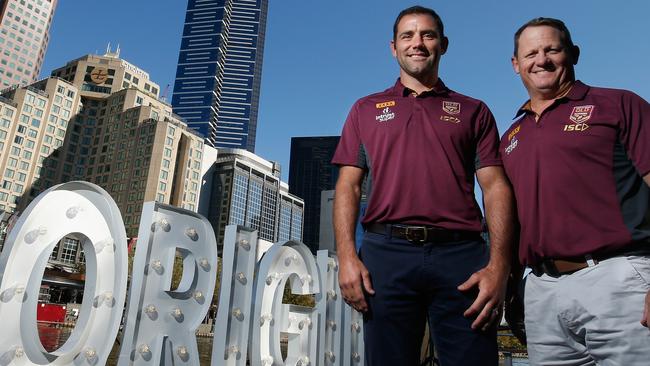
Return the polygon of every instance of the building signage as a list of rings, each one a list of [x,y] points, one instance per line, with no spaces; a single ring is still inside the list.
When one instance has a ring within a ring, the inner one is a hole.
[[[0,337],[0,365],[104,365],[121,327],[122,331],[118,365],[200,365],[195,332],[210,307],[217,273],[217,245],[211,225],[204,217],[188,210],[152,202],[145,203],[141,219],[128,296],[127,291],[127,247],[124,227],[120,213],[113,199],[101,187],[85,182],[69,182],[51,188],[37,197],[24,212],[9,235],[0,258],[0,323],[4,325]],[[286,365],[305,366],[363,366],[363,340],[361,315],[342,302],[338,286],[338,260],[326,251],[319,251],[315,258],[304,244],[292,241],[272,244],[257,239],[257,231],[230,225],[225,234],[219,304],[215,325],[211,364],[235,366],[268,366]],[[60,239],[72,233],[81,238],[86,260],[86,281],[79,319],[68,340],[57,350],[50,352],[45,350],[39,340],[36,317],[38,295],[48,258]],[[314,294],[314,308],[282,303],[284,287],[288,284],[294,294]],[[174,289],[170,288],[174,259],[179,253],[182,258],[183,268],[180,284]],[[286,357],[280,351],[281,338],[287,342]]]

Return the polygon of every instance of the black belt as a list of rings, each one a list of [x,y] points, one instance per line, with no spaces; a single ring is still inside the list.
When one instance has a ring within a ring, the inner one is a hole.
[[[611,258],[635,253],[636,252],[646,254],[650,252],[650,243],[644,242],[637,242],[637,243],[612,251],[599,253],[587,254],[583,256],[579,256],[559,259],[555,259],[547,258],[536,264],[531,266],[533,273],[537,275],[546,274],[552,277],[558,277],[566,274],[570,274],[590,266],[596,265],[601,261]]]
[[[449,230],[425,226],[394,224],[371,223],[364,226],[366,231],[373,233],[385,235],[396,238],[404,239],[412,243],[420,244],[429,242],[436,243],[470,240],[481,240],[480,232],[470,231]]]

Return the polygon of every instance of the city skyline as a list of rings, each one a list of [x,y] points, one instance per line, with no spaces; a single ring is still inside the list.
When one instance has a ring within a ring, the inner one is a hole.
[[[291,136],[338,135],[351,104],[361,96],[384,89],[393,83],[398,74],[398,68],[388,49],[393,21],[399,10],[416,3],[394,1],[354,2],[329,20],[322,19],[331,9],[327,4],[294,2],[273,2],[269,8],[258,124],[256,154],[288,167]],[[531,9],[522,8],[519,3],[510,0],[493,4],[459,1],[453,3],[423,4],[434,7],[442,16],[451,45],[441,64],[441,78],[453,89],[485,101],[495,114],[502,133],[527,95],[509,62],[512,51],[512,35],[518,26],[536,16],[551,16],[563,19],[571,30],[574,40],[581,48],[581,58],[576,70],[580,80],[596,85],[630,89],[645,98],[650,98],[650,73],[644,72],[645,60],[650,54],[650,45],[644,39],[648,33],[643,14],[650,12],[650,2],[632,1],[623,7],[604,1],[594,1],[587,4],[551,0]],[[169,100],[170,92],[164,85],[173,83],[187,2],[116,1],[109,9],[103,9],[103,17],[95,17],[92,11],[101,3],[89,0],[83,8],[66,1],[59,3],[51,32],[52,37],[42,73],[46,75],[63,61],[97,51],[101,53],[108,43],[121,45],[123,58],[148,70]],[[140,18],[154,8],[162,21],[142,22]],[[79,33],[79,19],[92,19],[94,26]],[[283,169],[284,181],[289,169]],[[123,26],[115,27],[116,18]]]

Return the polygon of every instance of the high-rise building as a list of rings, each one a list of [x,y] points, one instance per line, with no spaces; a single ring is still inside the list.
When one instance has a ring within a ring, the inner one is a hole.
[[[289,181],[290,192],[295,195],[304,199],[305,205],[305,214],[303,240],[313,251],[318,250],[319,239],[321,207],[321,191],[334,190],[338,174],[338,166],[330,164],[339,140],[340,136],[321,136],[319,137],[293,137],[291,141],[291,153],[290,158]]]
[[[24,87],[15,86],[0,92],[0,171],[2,175],[0,187],[0,209],[11,213],[18,208],[25,207],[33,197],[49,186],[59,182],[56,178],[61,164],[61,150],[68,133],[69,121],[79,110],[80,98],[77,87],[64,80],[56,78],[49,78]]]
[[[36,81],[40,72],[49,41],[49,32],[57,2],[57,0],[1,0],[0,5],[0,87],[4,88],[15,85],[25,86]]]
[[[105,188],[116,201],[122,213],[129,236],[136,236],[143,202],[155,200],[196,211],[200,186],[203,137],[192,130],[177,116],[173,114],[170,105],[158,99],[158,86],[150,80],[145,72],[110,53],[104,56],[89,55],[70,62],[65,66],[53,71],[53,76],[25,87],[13,87],[0,92],[0,171],[4,173],[0,183],[0,209],[10,212],[24,208],[33,198],[52,185],[76,179],[91,181]]]
[[[206,137],[206,145],[221,148],[239,148],[254,152],[256,133],[268,0],[189,0],[186,15],[172,99],[173,111],[184,118],[190,127],[195,129]]]
[[[204,177],[204,181],[210,182],[209,192],[202,192],[202,206],[199,211],[206,214],[214,229],[218,245],[222,247],[226,225],[236,224],[258,230],[258,237],[271,242],[291,240],[302,241],[302,235],[304,204],[303,200],[289,193],[287,184],[281,181],[279,164],[271,162],[243,149],[219,149],[216,160],[203,162],[204,165],[211,164],[215,168],[207,170],[210,177]]]
[[[119,51],[111,52],[109,48],[104,56],[88,55],[69,62],[64,66],[52,71],[53,76],[67,80],[78,88],[81,100],[81,108],[71,120],[68,133],[60,154],[61,163],[55,179],[59,182],[81,179],[93,182],[103,187],[115,200],[122,213],[128,236],[137,235],[143,201],[156,201],[197,211],[203,149],[203,138],[187,126],[181,118],[173,114],[171,105],[159,99],[159,86],[150,80],[149,74],[119,57]]]

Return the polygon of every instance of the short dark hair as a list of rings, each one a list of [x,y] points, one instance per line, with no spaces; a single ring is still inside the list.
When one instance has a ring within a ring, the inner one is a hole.
[[[531,20],[526,23],[519,28],[516,32],[514,36],[514,56],[517,57],[517,55],[519,44],[519,39],[522,33],[525,29],[529,27],[542,26],[548,26],[556,29],[560,32],[562,45],[565,47],[570,54],[574,53],[575,46],[572,41],[570,33],[564,22],[558,19],[542,17],[538,17]]]
[[[422,6],[417,5],[405,9],[400,12],[396,19],[394,23],[393,30],[393,40],[396,40],[397,35],[397,31],[398,25],[400,21],[404,16],[414,14],[424,14],[428,15],[432,17],[440,33],[440,38],[444,37],[444,26],[442,21],[439,15],[433,10]]]

